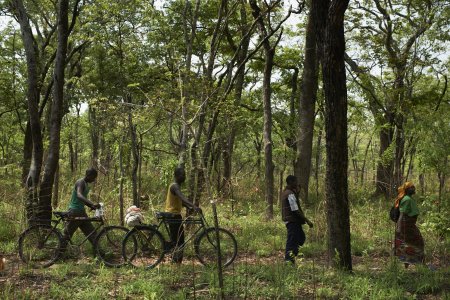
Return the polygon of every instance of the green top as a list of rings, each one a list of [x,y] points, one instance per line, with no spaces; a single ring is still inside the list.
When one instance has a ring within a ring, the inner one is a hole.
[[[419,209],[418,211],[417,203],[415,199],[407,195],[405,195],[402,199],[400,203],[400,212],[401,212],[411,217],[416,216],[419,214]]]
[[[69,209],[80,211],[84,211],[85,210],[85,206],[84,202],[77,198],[77,190],[78,184],[75,184],[75,186],[72,193],[70,202],[69,207]],[[85,182],[85,185],[86,187],[82,193],[84,197],[87,197],[88,194],[90,189],[89,185]],[[81,179],[79,181],[83,180],[83,181],[85,180]]]

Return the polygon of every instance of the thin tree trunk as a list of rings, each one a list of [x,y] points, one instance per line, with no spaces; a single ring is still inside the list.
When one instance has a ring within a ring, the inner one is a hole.
[[[264,109],[263,122],[264,153],[265,161],[265,199],[267,207],[266,208],[266,216],[269,220],[273,218],[274,179],[274,167],[272,155],[273,142],[272,141],[272,119],[271,96],[271,77],[274,61],[275,49],[280,39],[272,46],[267,38],[268,36],[268,32],[263,20],[261,13],[261,10],[255,0],[249,2],[252,9],[252,14],[255,20],[257,20],[260,34],[260,39],[263,40],[264,57],[265,63],[264,62],[263,83],[262,89],[263,91],[263,105]]]
[[[89,120],[90,134],[92,146],[91,153],[91,165],[93,166],[97,166],[97,164],[99,156],[99,142],[100,136],[99,132],[100,130],[97,118],[96,112],[96,108],[89,106]]]
[[[317,147],[315,161],[315,176],[314,174],[316,185],[316,198],[318,201],[319,197],[319,175],[321,159],[321,144],[323,131],[322,128],[320,128],[318,133],[317,140]]]
[[[294,168],[296,177],[298,178],[300,186],[300,196],[305,203],[308,203],[308,197],[309,181],[311,169],[312,151],[315,117],[315,104],[317,99],[318,77],[318,66],[316,40],[316,30],[314,17],[316,16],[315,7],[313,4],[309,13],[305,42],[305,57],[302,78],[301,91],[299,105],[299,120],[296,163]]]
[[[49,133],[50,137],[49,148],[42,181],[40,186],[39,199],[40,214],[39,215],[41,219],[50,220],[52,216],[52,208],[51,204],[53,187],[55,174],[58,167],[60,152],[60,140],[61,124],[63,115],[64,87],[65,80],[64,75],[65,64],[67,53],[67,47],[69,32],[68,14],[69,6],[69,0],[59,0],[58,5],[58,43],[54,70],[53,101],[51,108],[50,127]]]
[[[263,82],[263,91],[264,113],[264,146],[265,168],[265,196],[267,207],[266,214],[269,219],[273,219],[273,208],[274,186],[274,167],[272,155],[272,150],[273,146],[272,141],[272,120],[271,97],[271,88],[270,84],[273,65],[273,61],[275,52],[270,49],[265,51],[265,64]]]
[[[55,174],[54,186],[53,191],[52,206],[53,208],[57,208],[59,203],[59,186],[60,176],[60,172],[59,163]]]
[[[23,150],[22,171],[22,183],[26,186],[29,173],[29,171],[31,163],[33,150],[33,142],[32,138],[30,122],[28,121],[27,120],[24,136]]]
[[[419,183],[421,190],[421,191],[422,196],[425,192],[425,176],[422,172],[420,175],[419,173]]]
[[[186,0],[183,16],[184,27],[184,36],[186,47],[185,68],[181,72],[182,85],[180,89],[181,91],[181,100],[182,128],[179,144],[178,165],[185,168],[187,158],[188,142],[188,133],[189,129],[188,120],[189,119],[188,112],[188,107],[191,101],[191,93],[190,82],[193,48],[193,44],[196,36],[197,28],[197,22],[200,6],[200,0],[196,0],[194,11],[192,11],[191,2],[190,0]],[[192,13],[192,18],[188,21],[188,13]]]
[[[121,142],[119,146],[119,170],[120,174],[119,185],[119,205],[120,223],[123,227],[124,223],[124,181],[125,173],[123,163],[123,145],[125,142],[125,137],[123,137]]]
[[[234,104],[237,108],[241,102],[245,76],[245,60],[247,56],[250,40],[250,35],[246,35],[248,30],[246,9],[245,5],[241,5],[240,13],[241,19],[241,37],[244,39],[240,48],[237,63],[238,65],[244,64],[238,71],[235,83]],[[223,154],[223,182],[222,184],[224,188],[222,193],[224,198],[229,198],[231,193],[232,186],[231,182],[232,170],[232,161],[235,139],[237,132],[235,118],[232,117],[230,127],[231,127],[230,134],[227,140]]]
[[[360,180],[363,185],[364,183],[365,176],[366,170],[366,165],[368,153],[370,146],[372,142],[372,135],[367,145],[365,150],[364,157],[361,170],[361,175]]]
[[[293,67],[293,73],[291,79],[291,92],[289,104],[289,122],[286,134],[285,143],[287,147],[291,149],[295,152],[297,152],[297,144],[296,133],[298,126],[298,122],[296,122],[298,114],[298,110],[296,109],[297,105],[298,95],[298,80],[299,70],[297,67]],[[294,158],[292,163],[295,171],[295,166],[296,162]]]
[[[139,153],[136,130],[137,130],[135,123],[134,125],[133,123],[131,107],[128,112],[128,117],[129,129],[131,137],[131,150],[133,158],[133,163],[131,175],[132,179],[132,188],[133,204],[140,208],[140,199],[138,195],[138,171],[140,158]],[[127,95],[128,103],[131,103],[131,97]]]
[[[70,133],[68,142],[69,154],[69,162],[70,170],[72,174],[75,172],[75,168],[76,164],[75,159],[75,154],[72,140],[73,138],[73,134],[72,136]]]

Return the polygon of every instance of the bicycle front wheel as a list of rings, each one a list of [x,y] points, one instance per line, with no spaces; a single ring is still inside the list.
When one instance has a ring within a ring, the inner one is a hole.
[[[112,267],[119,267],[125,264],[125,261],[122,254],[122,246],[123,240],[125,236],[129,230],[127,228],[120,226],[105,226],[100,232],[97,236],[95,245],[97,257],[107,266]]]
[[[130,231],[125,238],[122,247],[123,256],[127,262],[136,267],[143,267],[152,268],[161,262],[164,256],[164,248],[165,242],[160,232],[153,228],[144,226],[139,226]]]
[[[50,226],[42,225],[36,225],[29,228],[22,233],[19,238],[19,256],[23,262],[35,268],[43,268],[51,266],[59,257],[61,253],[62,238],[60,233]]]
[[[217,265],[217,259],[218,255],[217,250],[217,239],[216,232],[215,228],[208,228],[196,239],[195,246],[195,251],[198,258],[201,263],[207,266]],[[237,243],[232,233],[227,230],[222,228],[218,228],[219,234],[220,249],[221,257],[221,261],[222,267],[229,266],[235,259],[237,255]]]

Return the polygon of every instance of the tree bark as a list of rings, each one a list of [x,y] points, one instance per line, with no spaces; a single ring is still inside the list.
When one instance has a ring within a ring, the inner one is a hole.
[[[247,14],[245,5],[241,5],[240,13],[241,19],[241,37],[244,39],[240,48],[237,61],[237,65],[244,65],[238,71],[236,78],[234,93],[234,104],[237,108],[241,102],[245,76],[245,61],[247,56],[250,40],[250,35],[247,35],[248,28],[247,23]],[[232,190],[231,178],[232,174],[232,161],[235,139],[237,132],[236,123],[232,116],[230,123],[230,133],[227,139],[223,153],[223,190],[222,194],[224,198],[229,198]]]
[[[321,153],[322,141],[323,129],[322,126],[319,130],[317,138],[316,154],[315,161],[315,174],[314,174],[316,185],[316,199],[319,199],[319,174],[321,162]]]
[[[40,90],[39,85],[39,53],[38,46],[34,38],[27,12],[22,0],[11,0],[12,10],[20,25],[22,39],[24,46],[27,65],[27,99],[29,119],[28,122],[30,130],[30,135],[32,143],[32,150],[29,169],[27,177],[25,181],[25,185],[28,191],[28,195],[26,204],[27,218],[28,220],[35,216],[35,211],[38,207],[38,187],[43,158],[43,143],[39,113]],[[30,144],[26,133],[24,147],[24,151],[27,151]],[[24,154],[25,161],[29,159],[29,155]]]
[[[200,7],[200,0],[196,0],[194,9],[192,12],[191,0],[186,0],[183,16],[184,28],[184,38],[186,46],[185,67],[181,74],[182,84],[180,89],[181,93],[181,115],[182,120],[180,140],[178,144],[179,148],[178,157],[178,165],[184,168],[186,164],[189,139],[189,124],[187,123],[189,118],[188,113],[188,107],[191,101],[191,95],[190,82],[193,48],[197,30],[197,23]],[[192,14],[191,20],[188,20],[188,13]]]
[[[91,154],[91,165],[93,166],[97,166],[99,159],[99,149],[100,131],[100,127],[98,123],[99,123],[97,119],[96,108],[89,105],[89,124],[91,141],[92,145]]]
[[[315,104],[317,99],[318,77],[318,66],[316,41],[315,12],[316,6],[312,4],[308,19],[305,42],[305,57],[301,83],[301,91],[299,105],[299,122],[297,148],[297,157],[294,169],[295,174],[299,181],[300,187],[300,195],[303,202],[308,203],[308,199],[309,181],[311,169],[312,151],[315,117]]]
[[[69,0],[59,0],[58,5],[58,42],[57,49],[54,72],[53,99],[51,110],[49,137],[50,139],[48,152],[42,181],[40,185],[39,198],[39,204],[40,210],[39,217],[42,219],[50,220],[52,216],[52,211],[51,200],[55,174],[58,167],[60,151],[60,139],[61,125],[63,114],[64,90],[64,72],[67,53],[67,46],[69,31],[68,16],[69,4]]]
[[[269,220],[273,218],[273,202],[275,186],[274,185],[274,167],[272,155],[273,142],[272,141],[272,119],[271,96],[271,77],[274,61],[275,49],[278,43],[277,41],[273,47],[267,38],[268,37],[268,33],[262,17],[261,16],[261,10],[258,6],[255,0],[251,0],[250,5],[252,9],[252,14],[255,20],[258,20],[260,39],[264,40],[263,45],[265,63],[264,61],[263,84],[263,101],[264,113],[263,130],[264,146],[265,168],[265,199],[267,207],[266,208],[266,216]]]
[[[317,5],[318,35],[317,43],[323,45],[321,56],[323,81],[325,96],[325,121],[327,162],[326,175],[326,192],[328,239],[328,251],[333,260],[335,266],[348,270],[352,269],[350,238],[350,227],[348,193],[348,169],[347,120],[347,99],[346,76],[344,60],[345,47],[344,26],[344,16],[349,0],[335,0],[333,1],[313,1],[313,5]]]
[[[123,136],[121,142],[119,146],[119,170],[120,174],[119,185],[119,207],[120,219],[120,223],[123,227],[124,223],[124,186],[125,172],[123,164],[123,145],[125,142],[125,136]]]
[[[217,22],[212,35],[209,50],[208,62],[207,62],[204,79],[204,90],[202,93],[201,106],[198,118],[198,124],[191,150],[191,164],[193,168],[191,173],[190,188],[191,199],[195,205],[199,206],[201,193],[204,191],[205,180],[209,179],[204,176],[208,166],[209,157],[211,153],[211,146],[212,140],[218,120],[218,116],[220,112],[219,108],[215,110],[208,126],[208,130],[206,131],[205,144],[202,150],[200,160],[198,157],[197,151],[200,144],[200,140],[205,130],[204,129],[210,100],[213,96],[211,92],[213,89],[213,78],[214,64],[221,40],[220,38],[221,34],[224,29],[223,22],[228,22],[225,20],[228,2],[227,0],[222,0],[218,11]]]
[[[133,158],[133,163],[131,175],[132,179],[132,186],[133,204],[140,208],[140,199],[138,193],[138,171],[140,158],[139,155],[139,148],[137,138],[137,132],[136,134],[137,129],[135,124],[133,124],[133,120],[131,108],[130,106],[128,113],[128,119],[129,127],[131,138],[131,150]],[[127,95],[128,103],[131,103],[131,96]]]

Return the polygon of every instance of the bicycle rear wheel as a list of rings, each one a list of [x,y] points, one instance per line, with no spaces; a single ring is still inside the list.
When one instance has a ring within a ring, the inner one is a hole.
[[[126,263],[122,254],[122,243],[125,236],[129,230],[127,228],[120,226],[105,226],[100,232],[97,236],[95,244],[97,257],[107,266],[112,267],[119,267]]]
[[[35,268],[43,268],[51,266],[60,256],[61,252],[62,238],[61,233],[50,226],[44,225],[35,225],[25,230],[19,237],[19,256],[23,262]]]
[[[195,244],[195,251],[198,258],[201,263],[207,266],[212,266],[217,264],[217,239],[215,228],[208,228],[196,239]],[[222,267],[229,266],[233,262],[237,255],[237,244],[236,240],[231,232],[222,228],[218,228],[219,233],[219,237],[221,257],[221,261]]]
[[[161,262],[164,256],[164,240],[160,232],[153,228],[145,226],[139,226],[130,231],[126,236],[123,242],[122,250],[123,256],[127,262],[136,267],[143,267],[152,268]]]

